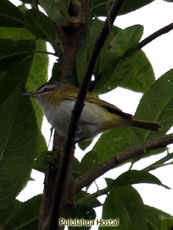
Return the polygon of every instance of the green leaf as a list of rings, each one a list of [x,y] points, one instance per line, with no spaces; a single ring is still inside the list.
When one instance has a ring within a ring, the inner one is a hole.
[[[102,218],[105,219],[112,219],[119,218],[120,222],[118,229],[125,230],[139,230],[137,229],[147,230],[147,227],[145,209],[142,200],[140,196],[134,188],[130,186],[123,186],[121,187],[111,188],[110,192],[107,197],[103,206],[103,213]],[[107,227],[100,227],[101,230],[107,229]]]
[[[92,143],[93,139],[87,139],[83,140],[79,142],[78,141],[78,145],[82,151],[83,150],[84,150]]]
[[[72,218],[73,219],[77,218],[78,219],[84,219],[86,220],[91,219],[91,220],[95,219],[96,215],[95,210],[92,208],[82,205],[81,206],[77,206],[73,209],[69,215],[70,218],[68,219]],[[83,226],[81,227],[77,227],[77,229],[81,230],[85,229],[83,230],[89,229],[89,227]],[[76,225],[75,227],[69,227],[69,229],[76,229]]]
[[[32,168],[36,169],[37,170],[42,172],[46,172],[46,171],[48,168],[48,164],[46,160],[47,160],[47,158],[51,155],[47,156],[47,152],[48,153],[46,141],[42,133],[41,134],[41,130],[38,130],[38,135],[36,141],[36,151],[35,149],[36,154]]]
[[[95,168],[98,163],[98,157],[96,152],[95,151],[91,151],[89,152],[82,158],[81,165],[81,171],[83,174],[90,170],[90,169]]]
[[[0,26],[9,27],[23,27],[23,15],[19,9],[9,1],[7,0],[1,0],[0,15]]]
[[[96,40],[96,39],[100,33],[102,28],[104,24],[104,21],[102,21],[97,18],[96,18],[92,20],[91,23],[89,34],[89,42],[88,42],[90,46],[90,50],[89,48],[90,52],[91,50],[92,49],[94,44]]]
[[[173,217],[170,215],[162,211],[152,207],[145,205],[146,215],[147,215],[148,229],[151,230],[160,230],[171,229],[173,226]]]
[[[20,41],[14,41],[6,39],[0,39],[0,72],[2,72],[9,69],[14,66],[18,63],[23,59],[28,56],[32,54],[35,46],[35,42],[31,40],[24,41],[18,40]]]
[[[154,1],[152,0],[144,0],[140,1],[136,0],[131,0],[133,1],[125,1],[122,6],[120,10],[120,13],[118,14],[125,14],[138,9]],[[107,16],[107,7],[106,2],[98,0],[95,0],[93,6],[93,14],[97,16]],[[110,9],[111,7],[111,6],[114,1],[112,0],[109,1]]]
[[[149,173],[144,171],[130,170],[122,174],[116,179],[114,181],[111,185],[112,186],[117,186],[128,185],[142,183],[149,183],[154,184],[161,185],[166,188],[168,188],[168,187],[161,183],[161,182],[158,178],[153,175]]]
[[[40,146],[40,147],[44,146],[44,149],[43,150],[38,149],[37,154],[37,155],[34,161],[33,168],[34,169],[43,173],[44,173],[48,170],[49,164],[50,163],[52,163],[51,159],[51,155],[50,151],[47,150],[45,140],[44,143],[40,143],[36,146]],[[45,139],[40,139],[43,140]]]
[[[18,40],[34,40],[36,37],[26,29],[24,28],[11,28],[1,27],[0,30],[0,38],[3,39],[10,39],[15,41]]]
[[[60,62],[63,62],[59,59],[58,58],[58,62],[55,62],[52,69],[52,73],[50,81],[61,81],[61,75],[62,67],[62,63]]]
[[[99,18],[94,18],[91,22],[90,30],[89,33],[88,44],[88,48],[89,52],[87,53],[91,53],[92,49],[95,44],[95,42],[101,31],[104,25],[104,21],[97,19]],[[116,34],[117,35],[121,30],[121,29],[115,26],[113,26],[111,32],[111,33],[108,37],[103,48],[103,51],[105,47],[111,46],[112,42],[112,40]]]
[[[14,202],[9,206],[6,208],[2,210],[0,210],[0,226],[6,226],[10,218],[13,216],[15,207],[16,207],[18,206],[20,202],[18,200],[14,200],[16,201]]]
[[[54,25],[50,19],[45,15],[39,11],[34,9],[26,11],[25,16],[25,27],[30,31],[36,36],[44,40],[49,41],[54,47],[57,38],[56,37],[56,29]]]
[[[35,43],[32,43],[34,42],[29,40],[27,41],[16,41],[16,42],[9,40],[0,40],[0,44],[4,46],[5,47],[0,50],[0,56],[3,63],[8,62],[12,65],[13,65],[13,68],[8,68],[11,66],[7,66],[8,71],[5,72],[3,67],[1,68],[1,72],[4,71],[1,77],[0,91],[1,95],[0,100],[0,104],[1,104],[7,99],[9,95],[13,93],[14,89],[18,87],[19,83],[24,85],[29,74],[33,59],[33,52],[35,48]],[[18,55],[20,56],[21,53],[26,53],[25,56],[21,56],[19,60]],[[17,64],[16,62],[15,62],[15,58],[13,58],[13,56],[17,58],[18,60]],[[14,61],[15,63],[14,65],[12,61]],[[12,56],[13,60],[11,60]],[[28,60],[28,65],[27,63]]]
[[[119,63],[110,78],[106,85],[107,88],[112,89],[119,86],[122,87],[138,92],[145,92],[152,84],[155,80],[154,73],[151,65],[148,59],[143,51],[137,51],[137,52],[126,58],[126,57]]]
[[[48,75],[48,55],[46,54],[35,53],[32,66],[28,78],[26,87],[27,91],[34,91],[44,83],[47,81]],[[43,112],[39,105],[38,104],[33,98],[32,100],[33,108],[34,108],[36,115],[38,127],[41,129],[42,122],[43,116]],[[46,45],[44,41],[40,40],[39,39],[36,43],[36,51],[46,51]]]
[[[39,2],[44,9],[47,13],[50,18],[52,18],[53,21],[59,24],[64,24],[64,15],[65,17],[68,11],[70,1],[68,0],[60,0],[56,1],[52,0],[46,1],[48,0],[39,0]]]
[[[93,148],[93,151],[97,152],[97,157],[98,163],[100,163],[111,157],[117,153],[129,147],[129,130],[128,128],[124,129],[122,128],[118,128],[111,131],[104,133],[100,138]]]
[[[127,28],[126,29],[119,32],[114,38],[111,43],[111,49],[109,46],[108,48],[103,50],[100,57],[99,62],[97,69],[96,73],[95,71],[96,86],[95,90],[96,94],[106,93],[107,92],[114,88],[114,85],[112,88],[112,83],[113,83],[117,86],[114,78],[110,84],[109,85],[109,81],[111,81],[112,74],[116,69],[117,65],[124,60],[128,56],[133,53],[137,50],[138,43],[143,33],[143,27],[139,25],[135,25]]]
[[[113,41],[112,47],[114,51],[115,52],[116,52],[117,57],[121,57],[125,52],[130,50],[132,49],[136,49],[138,47],[138,43],[141,38],[143,34],[143,26],[141,25],[135,25],[128,27],[125,29],[120,31],[117,35]]]
[[[38,220],[40,209],[41,195],[38,195],[25,202],[18,202],[17,200],[13,209],[13,214],[6,225],[5,224],[5,229],[8,230],[16,229],[20,230],[24,230],[28,229],[37,230],[38,228]]]
[[[96,41],[103,27],[104,23],[104,21],[97,19],[99,18],[94,18],[91,23],[89,34],[88,42],[87,53],[87,54],[90,54],[92,51]],[[121,29],[115,26],[113,26],[113,27],[110,34],[106,40],[106,41],[102,49],[102,54],[106,55],[108,51],[106,50],[110,50],[112,46],[114,38],[121,30]],[[95,80],[91,82],[92,86],[90,89],[93,91],[93,88],[98,85],[98,82],[100,78],[99,71],[100,63],[100,59],[97,60],[99,61],[97,61],[94,74]],[[94,93],[97,94],[96,90]],[[89,56],[87,55],[88,57],[86,58],[89,58]],[[109,69],[106,70],[109,71]],[[85,67],[86,69],[86,66]]]
[[[73,174],[74,178],[76,178],[80,176],[81,176],[81,165],[78,159],[76,158],[74,158],[73,161]]]
[[[173,228],[173,217],[166,218],[161,216],[160,219],[160,230],[171,229]]]
[[[26,87],[27,91],[33,91],[41,85],[47,81],[48,65],[48,55],[46,54],[35,53],[33,61],[28,78],[27,79]],[[42,131],[38,132],[40,133],[37,139],[37,147],[36,151],[37,155],[36,157],[37,161],[40,157],[42,160],[42,167],[43,165],[43,154],[45,157],[45,153],[47,153],[47,147],[46,142],[41,132]],[[36,101],[37,100],[31,99],[32,105],[35,112],[36,117],[37,121],[37,125],[39,129],[41,130],[41,128],[43,117],[43,112],[42,110]],[[46,44],[44,41],[40,40],[39,40],[37,41],[36,42],[36,51],[46,51]],[[46,165],[47,168],[46,162],[45,164],[46,159],[44,157],[44,166]]]
[[[138,9],[142,7],[147,5],[148,4],[149,4],[155,0],[144,0],[140,1],[136,0],[131,0],[133,1],[125,1],[121,9],[120,10],[120,14],[126,14],[133,11]]]
[[[131,143],[134,144],[138,143],[142,141],[143,143],[147,140],[155,138],[161,135],[163,135],[169,130],[173,123],[173,99],[172,101],[173,95],[173,70],[170,70],[157,80],[143,96],[141,99],[135,115],[135,118],[142,120],[153,121],[157,122],[162,125],[160,132],[152,132],[144,130],[138,129],[133,129],[134,131],[131,135]]]
[[[38,148],[37,145],[38,130],[35,115],[32,106],[29,100],[28,100],[20,95],[24,90],[23,86],[25,82],[29,72],[32,62],[32,56],[23,60],[17,65],[5,74],[1,80],[0,85],[0,133],[1,138],[0,142],[0,209],[2,209],[8,206],[13,202],[15,198],[24,186],[29,178],[30,173],[35,155]]]

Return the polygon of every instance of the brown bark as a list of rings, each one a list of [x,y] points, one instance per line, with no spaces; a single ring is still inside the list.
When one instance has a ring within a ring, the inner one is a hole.
[[[69,157],[69,163],[65,171],[62,170],[62,168],[66,162],[66,157],[64,154],[64,139],[57,134],[55,134],[52,155],[52,163],[49,164],[49,168],[45,174],[44,191],[41,205],[39,223],[39,230],[58,230],[58,217],[66,217],[73,206],[73,184],[74,184],[72,176],[73,157],[74,153],[74,147],[71,147]],[[58,57],[61,58],[60,62],[63,63],[62,68],[62,74],[61,78],[63,82],[67,80],[76,74],[75,65],[75,58],[78,51],[82,46],[86,45],[87,37],[88,24],[90,19],[90,12],[91,0],[82,0],[78,1],[77,8],[76,7],[72,0],[70,6],[69,11],[72,15],[69,19],[69,24],[59,27],[57,25],[57,29],[60,33],[62,39],[64,51],[62,56]]]
[[[145,153],[147,156],[147,153],[151,150],[159,148],[168,147],[166,146],[172,143],[173,143],[173,134],[169,134],[169,135],[159,137],[152,140],[147,141],[145,144],[141,145],[137,145],[133,146],[126,150],[115,155],[102,163],[93,169],[92,169],[85,174],[78,178],[75,183],[75,192],[77,192],[78,191],[92,182],[100,176],[111,169],[119,165],[128,160],[141,155]]]

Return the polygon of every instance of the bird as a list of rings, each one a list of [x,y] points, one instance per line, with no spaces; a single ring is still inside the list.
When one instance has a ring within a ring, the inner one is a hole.
[[[86,99],[85,97],[84,105],[78,124],[75,139],[76,143],[81,140],[92,138],[99,134],[116,128],[125,127],[135,127],[145,129],[151,131],[159,131],[161,125],[155,122],[146,121],[140,120],[135,119],[131,114],[124,112],[112,104],[100,99],[91,92],[87,92]],[[77,87],[59,82],[51,81],[44,84],[37,89],[33,92],[29,92],[23,93],[23,95],[35,98],[38,103],[42,109],[48,121],[57,132],[62,136],[66,137],[68,133],[69,128],[69,124],[72,112],[78,93],[79,89]]]

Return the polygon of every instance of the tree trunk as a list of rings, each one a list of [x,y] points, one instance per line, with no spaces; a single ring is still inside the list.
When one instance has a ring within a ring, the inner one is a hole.
[[[57,226],[58,225],[57,215],[61,217],[68,217],[68,213],[73,206],[73,186],[72,167],[73,159],[71,159],[70,164],[68,168],[67,175],[66,187],[65,191],[61,191],[61,182],[63,179],[63,175],[60,175],[61,163],[64,158],[63,151],[64,139],[57,134],[55,134],[52,155],[52,162],[49,166],[47,171],[45,175],[44,190],[41,206],[40,212],[39,225],[39,230],[51,230],[64,229]],[[75,59],[76,55],[80,48],[86,45],[88,32],[88,25],[90,18],[90,14],[91,0],[71,0],[69,11],[70,16],[68,25],[57,27],[57,29],[60,33],[61,38],[63,42],[63,46],[64,52],[61,60],[59,60],[62,65],[61,81],[66,81],[73,80],[72,77],[76,76]],[[65,193],[63,201],[60,205],[57,202],[57,189],[58,187],[58,192]],[[61,207],[56,207],[59,205]],[[56,211],[59,210],[59,213]]]

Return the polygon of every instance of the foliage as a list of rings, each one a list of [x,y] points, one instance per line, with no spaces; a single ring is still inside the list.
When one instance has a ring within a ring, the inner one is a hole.
[[[46,154],[48,150],[40,130],[42,125],[43,113],[35,102],[21,95],[24,91],[32,91],[48,80],[48,53],[46,53],[46,41],[51,44],[58,59],[53,68],[53,77],[59,79],[62,70],[63,36],[57,28],[61,27],[65,28],[79,22],[69,15],[70,0],[51,1],[39,0],[38,4],[44,9],[46,13],[41,12],[37,6],[37,1],[21,0],[22,6],[17,7],[8,0],[1,0],[0,16],[0,137],[0,226],[4,229],[17,229],[22,230],[37,229],[41,195],[34,197],[23,203],[16,200],[16,196],[20,193],[30,179],[30,173],[33,167],[43,171],[47,169],[45,162],[47,158]],[[83,158],[81,162],[74,160],[74,177],[78,178],[91,169],[93,169],[102,162],[114,155],[126,149],[134,144],[142,144],[146,141],[165,134],[171,127],[173,123],[173,90],[173,70],[170,70],[157,80],[155,78],[152,65],[143,51],[139,50],[138,45],[143,33],[143,25],[136,25],[123,29],[114,27],[104,46],[97,62],[93,77],[93,92],[97,95],[108,92],[120,86],[143,94],[135,115],[138,119],[154,121],[162,124],[161,132],[157,133],[136,129],[124,129],[120,128],[103,134],[91,150]],[[76,206],[70,214],[71,218],[95,219],[94,207],[103,206],[103,219],[120,218],[120,225],[118,229],[148,229],[152,230],[173,229],[173,217],[157,209],[144,205],[139,193],[133,188],[131,184],[150,183],[166,187],[159,179],[144,170],[139,171],[129,170],[114,180],[106,179],[107,187],[92,194],[82,191],[75,195]],[[92,7],[92,17],[89,24],[88,41],[87,46],[80,49],[76,56],[75,63],[78,85],[81,83],[87,61],[103,23],[98,17],[107,15],[105,1],[95,0]],[[126,1],[119,14],[126,14],[150,3],[152,0],[139,1]],[[97,196],[107,194],[104,204],[98,201]],[[78,144],[84,149],[89,145],[89,141]],[[32,9],[26,9],[25,3],[30,4]],[[141,155],[136,161],[146,157]],[[148,156],[154,153],[149,151]],[[153,152],[157,154],[162,150]],[[104,226],[99,229],[106,229]],[[165,162],[158,166],[163,166]],[[113,1],[111,0],[110,7]]]

